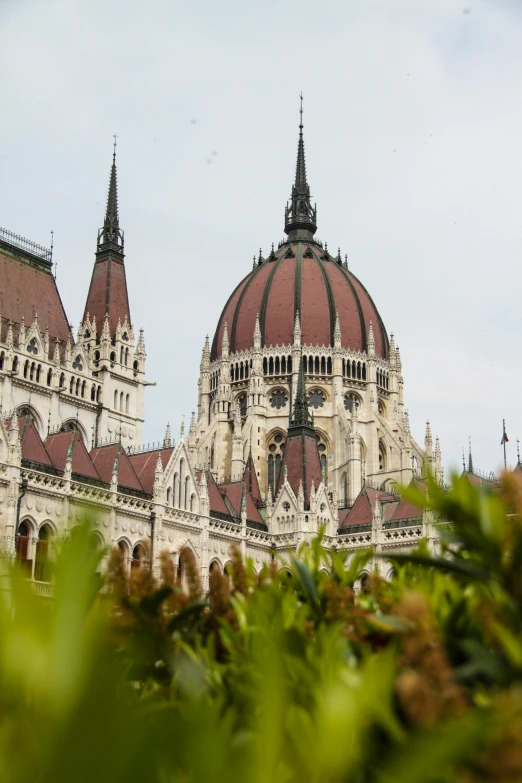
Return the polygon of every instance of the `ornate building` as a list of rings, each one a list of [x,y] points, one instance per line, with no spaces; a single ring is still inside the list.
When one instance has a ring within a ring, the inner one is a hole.
[[[53,537],[71,531],[88,510],[96,523],[92,546],[121,546],[131,567],[143,566],[146,540],[150,541],[153,567],[161,549],[168,549],[177,562],[184,546],[193,549],[206,584],[210,568],[224,568],[233,542],[259,567],[277,550],[293,549],[324,526],[327,542],[350,551],[372,544],[381,550],[412,545],[422,537],[437,539],[433,520],[396,496],[393,485],[419,480],[427,463],[442,482],[441,452],[427,425],[424,450],[412,438],[406,413],[400,353],[368,292],[344,261],[316,239],[317,213],[307,181],[301,111],[295,180],[285,214],[285,239],[258,260],[226,301],[211,346],[208,337],[203,348],[198,386],[198,414],[192,416],[189,433],[174,445],[168,428],[162,443],[150,449],[142,449],[146,352],[143,331],[136,335],[130,312],[124,261],[124,236],[119,224],[115,153],[112,162],[105,220],[98,234],[94,267],[83,318],[74,340],[53,276],[51,252],[0,229],[0,531],[5,549],[24,561],[40,592],[49,592],[47,558]]]

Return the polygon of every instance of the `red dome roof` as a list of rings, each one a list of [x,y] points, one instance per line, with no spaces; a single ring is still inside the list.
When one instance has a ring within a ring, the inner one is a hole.
[[[372,319],[376,355],[388,359],[389,344],[385,327],[369,294],[359,280],[313,241],[307,242],[298,241],[285,243],[267,259],[253,269],[236,287],[222,312],[213,341],[211,355],[212,361],[220,357],[224,326],[227,322],[231,353],[252,348],[256,316],[259,315],[263,347],[292,344],[295,314],[299,310],[303,345],[333,346],[336,313],[338,313],[343,347],[352,350],[366,351],[369,324]]]

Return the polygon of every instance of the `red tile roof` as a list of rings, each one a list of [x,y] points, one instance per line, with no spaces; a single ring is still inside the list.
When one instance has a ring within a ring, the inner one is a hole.
[[[253,461],[252,455],[250,454],[246,464],[243,479],[246,488],[256,503],[262,503],[262,499],[258,480]]]
[[[122,325],[126,317],[131,322],[125,271],[124,264],[110,257],[95,262],[86,304],[84,318],[88,313],[91,319],[95,315],[98,333],[101,333],[106,312],[109,314],[110,331],[111,335],[115,334],[119,319]]]
[[[77,432],[70,431],[49,435],[46,440],[45,445],[56,469],[63,472],[65,469],[68,451],[72,443],[71,461],[72,465],[72,472],[80,475],[99,480],[100,477],[90,458],[89,454],[81,438]]]
[[[276,494],[278,494],[284,482],[285,465],[288,472],[288,482],[297,497],[301,481],[302,482],[305,502],[305,507],[308,507],[312,482],[316,490],[323,479],[320,460],[316,439],[312,435],[304,434],[300,431],[293,434],[290,429],[287,439]]]
[[[152,495],[158,456],[161,455],[163,468],[165,468],[174,450],[172,447],[129,455],[129,460],[140,483],[146,493]]]
[[[65,342],[72,337],[66,316],[53,275],[44,269],[32,265],[29,261],[17,258],[15,248],[12,255],[7,249],[0,249],[0,293],[1,339],[5,341],[9,320],[14,322],[14,337],[18,335],[20,323],[24,316],[26,329],[30,327],[34,319],[34,314],[37,313],[39,331],[44,332],[48,327],[51,342],[55,339]]]
[[[263,520],[254,502],[252,497],[241,482],[232,482],[225,484],[219,484],[219,491],[222,497],[226,497],[233,509],[235,517],[240,517],[241,511],[241,503],[244,492],[246,501],[247,521],[263,524]]]
[[[210,510],[230,517],[230,513],[220,493],[217,485],[211,473],[207,470],[207,483],[210,506]]]
[[[115,460],[118,458],[117,469],[118,467],[118,485],[122,487],[141,491],[145,491],[137,476],[127,454],[120,444],[110,444],[112,445],[103,446],[96,448],[91,451],[91,458],[101,477],[104,482],[110,484]]]
[[[50,467],[54,467],[52,460],[33,422],[29,416],[18,418],[18,426],[21,442],[22,458],[43,465]],[[9,421],[6,426],[9,428],[11,422]]]

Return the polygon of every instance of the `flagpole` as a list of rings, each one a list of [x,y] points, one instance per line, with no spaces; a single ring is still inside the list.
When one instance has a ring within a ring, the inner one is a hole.
[[[505,419],[503,419],[503,438],[504,458],[504,464],[505,470],[507,470],[506,457],[506,440],[505,423]]]

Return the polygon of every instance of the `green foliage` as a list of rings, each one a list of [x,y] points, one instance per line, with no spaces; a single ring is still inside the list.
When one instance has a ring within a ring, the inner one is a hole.
[[[100,555],[88,549],[89,523],[58,549],[54,566],[54,598],[42,599],[14,567],[0,595],[0,779],[11,783],[112,782],[203,783],[239,780],[243,783],[345,783],[513,782],[522,779],[522,499],[519,484],[508,475],[496,494],[456,478],[447,493],[430,481],[427,495],[408,489],[410,499],[437,517],[443,543],[437,555],[423,545],[416,552],[394,556],[395,577],[389,584],[373,572],[368,593],[354,590],[372,552],[357,552],[346,565],[344,553],[324,549],[322,537],[302,546],[297,554],[258,573],[233,552],[231,577],[212,572],[208,594],[203,594],[193,557],[185,554],[183,590],[167,555],[160,556],[160,578],[156,580],[146,568],[133,571],[129,582],[118,552],[110,553],[108,575],[100,593],[97,572]]]

